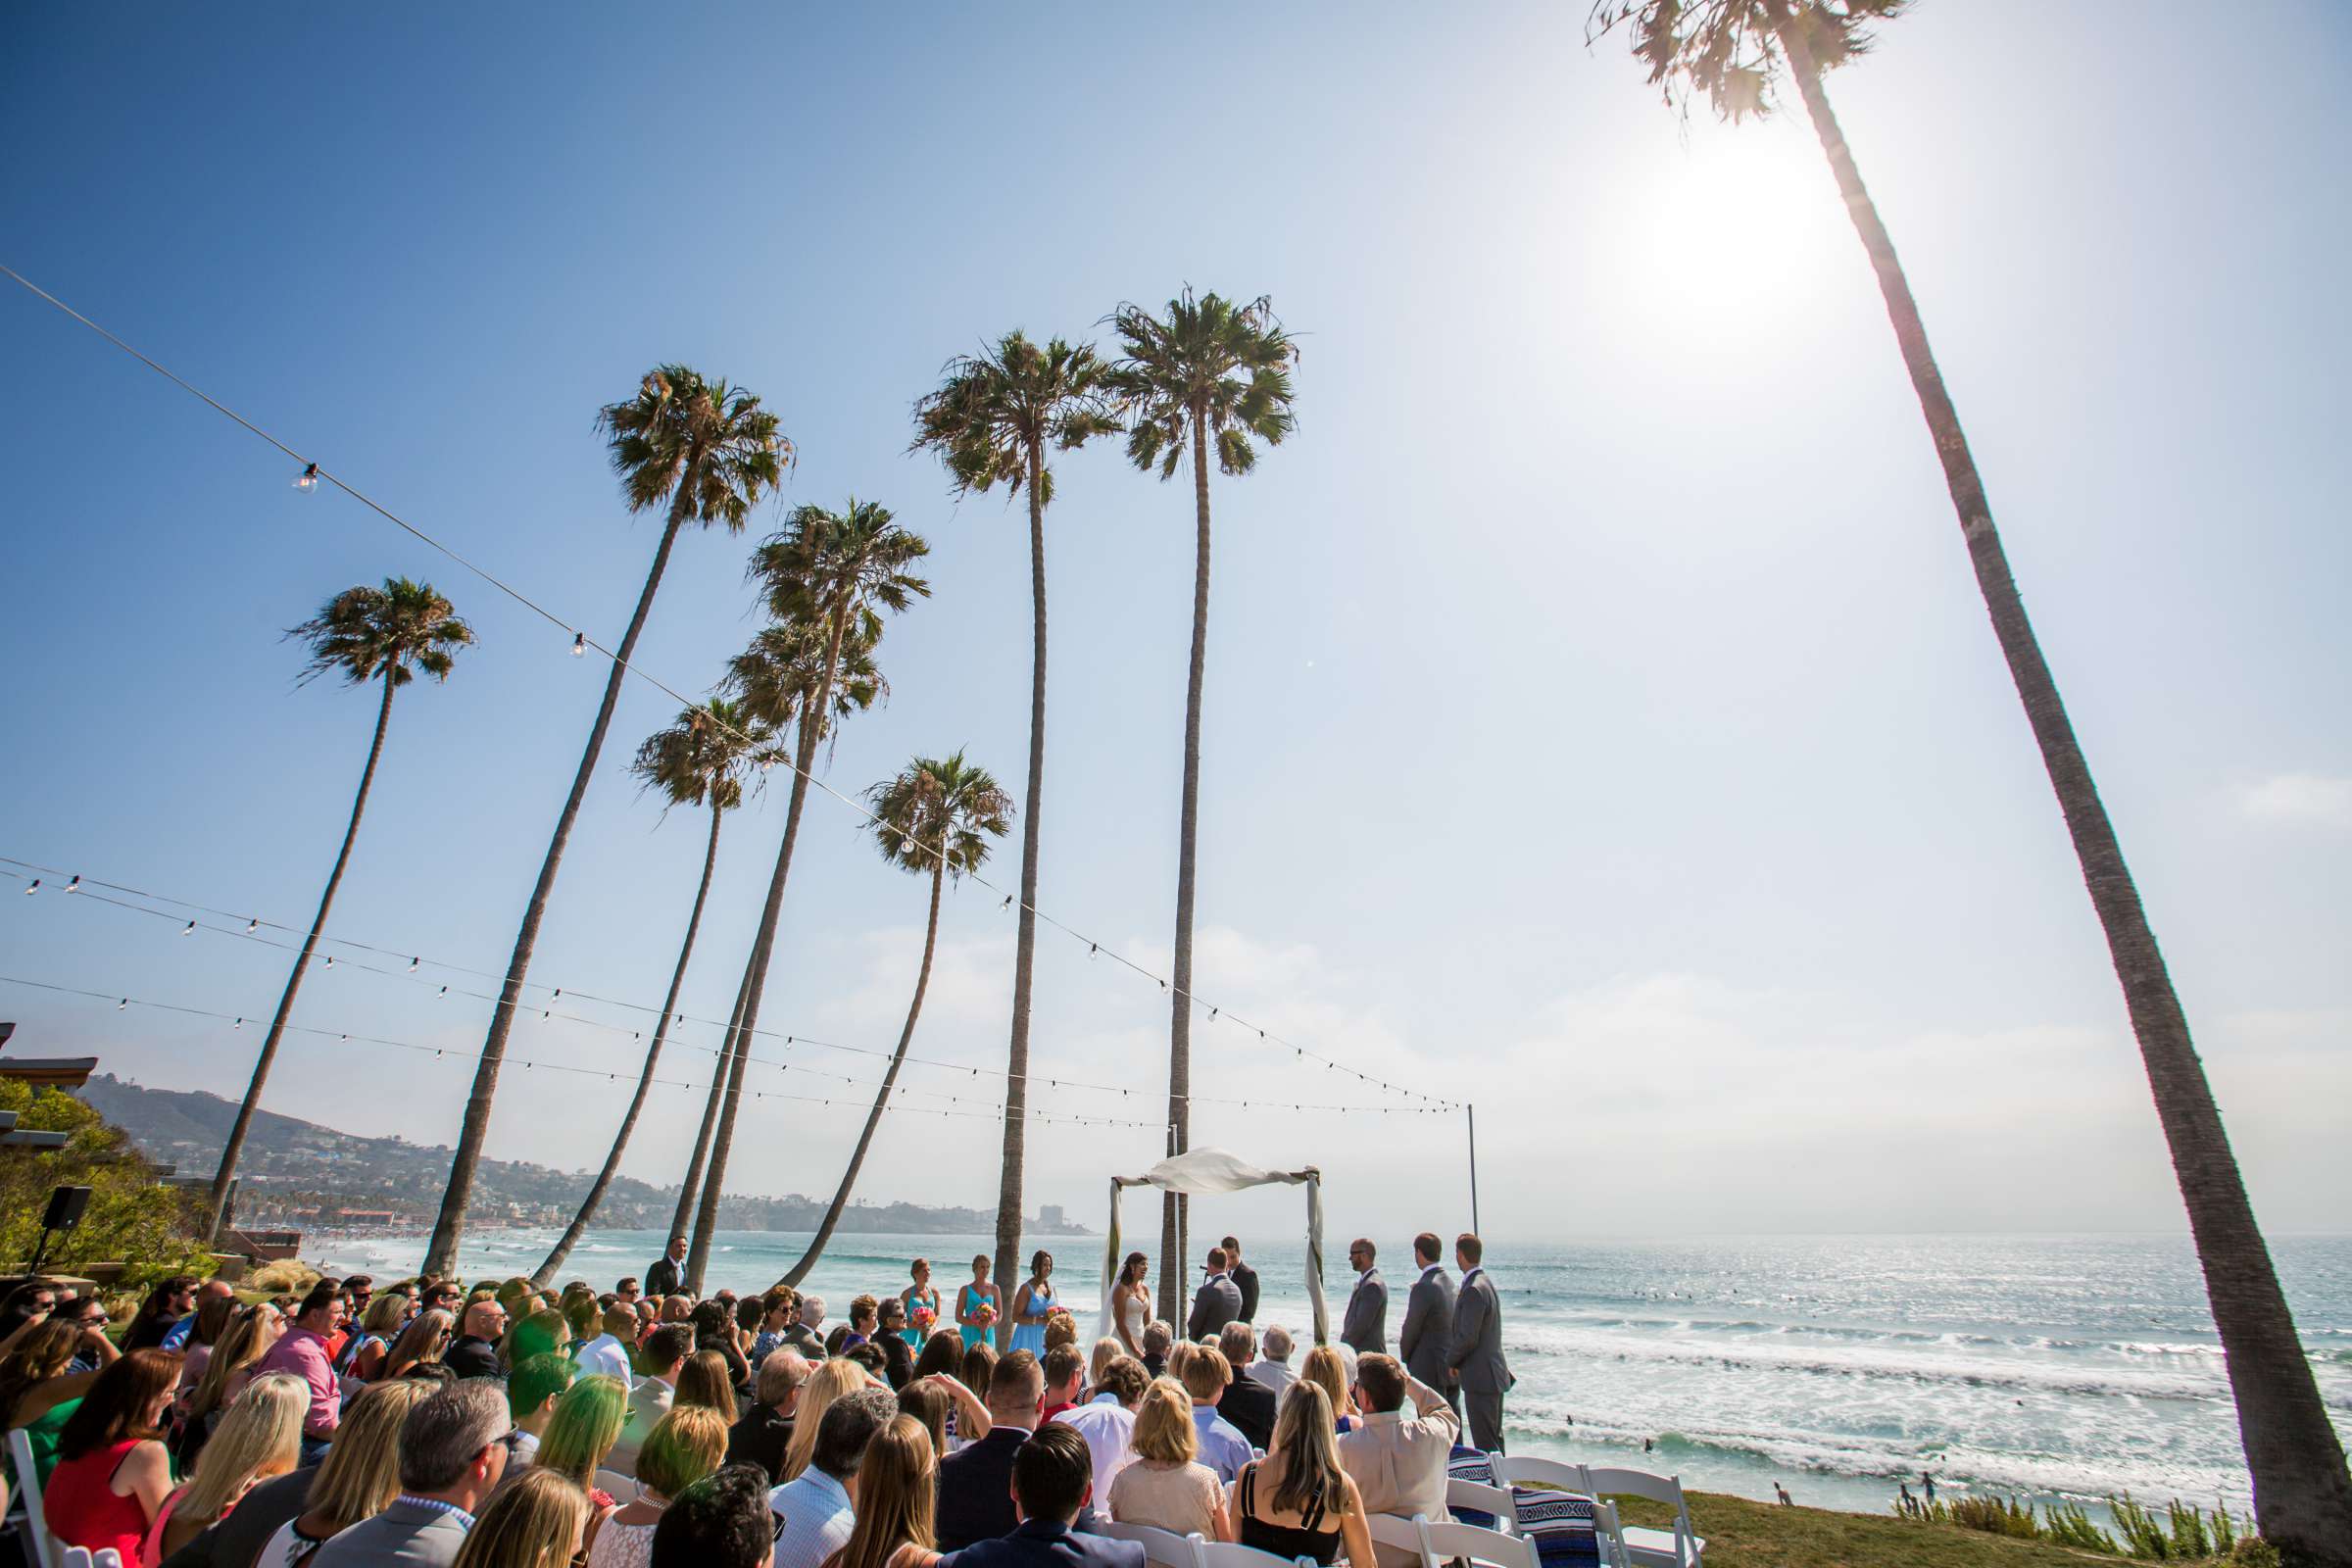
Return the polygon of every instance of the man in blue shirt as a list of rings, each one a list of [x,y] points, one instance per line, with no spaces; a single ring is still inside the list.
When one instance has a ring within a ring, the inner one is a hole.
[[[1014,1456],[1010,1486],[1018,1522],[1009,1535],[973,1544],[944,1558],[942,1568],[1146,1568],[1146,1550],[1142,1544],[1080,1532],[1072,1527],[1093,1495],[1089,1449],[1083,1438],[1066,1424],[1048,1423],[1023,1442]]]
[[[887,1388],[864,1388],[839,1397],[823,1414],[808,1465],[800,1478],[772,1490],[768,1505],[781,1522],[774,1543],[773,1568],[818,1568],[848,1543],[855,1525],[853,1487],[868,1442],[899,1413],[896,1398]]]
[[[1251,1446],[1240,1431],[1217,1413],[1217,1406],[1234,1375],[1227,1359],[1216,1348],[1199,1348],[1183,1361],[1182,1380],[1193,1403],[1200,1447],[1198,1461],[1216,1473],[1220,1484],[1231,1485],[1253,1456]]]

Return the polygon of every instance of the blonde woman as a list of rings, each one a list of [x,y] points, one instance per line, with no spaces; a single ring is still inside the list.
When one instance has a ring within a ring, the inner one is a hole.
[[[1308,1558],[1330,1565],[1344,1546],[1350,1564],[1372,1563],[1373,1548],[1357,1483],[1340,1467],[1331,1401],[1320,1385],[1302,1378],[1286,1391],[1266,1456],[1244,1466],[1231,1487],[1228,1510],[1242,1544],[1286,1559]]]
[[[540,1443],[534,1465],[564,1474],[584,1490],[600,1516],[614,1505],[612,1497],[596,1486],[596,1476],[620,1437],[628,1416],[629,1390],[619,1378],[604,1375],[579,1377],[560,1396]]]
[[[305,1380],[278,1372],[254,1379],[231,1405],[204,1448],[191,1479],[168,1496],[139,1544],[139,1568],[153,1568],[203,1530],[226,1516],[256,1483],[292,1471],[299,1460],[303,1419],[309,1407],[310,1392]]]
[[[1345,1359],[1337,1348],[1329,1345],[1321,1345],[1309,1351],[1301,1366],[1300,1377],[1322,1388],[1337,1414],[1335,1430],[1340,1433],[1351,1432],[1359,1423],[1348,1391],[1348,1381]]]
[[[255,1559],[255,1568],[303,1568],[317,1549],[338,1532],[381,1512],[398,1494],[398,1436],[409,1411],[432,1391],[424,1382],[395,1379],[369,1387],[352,1400],[343,1413],[334,1440],[307,1494],[305,1511],[276,1531]]]
[[[76,1353],[86,1348],[93,1334],[74,1323],[54,1318],[33,1324],[14,1338],[10,1350],[0,1360],[0,1427],[24,1429],[33,1453],[36,1480],[44,1487],[55,1464],[57,1438],[97,1374],[68,1370]],[[101,1331],[93,1336],[112,1349]]]
[[[392,1347],[406,1323],[410,1300],[404,1294],[390,1291],[371,1301],[360,1325],[351,1335],[339,1369],[356,1382],[366,1384],[377,1381],[385,1369]]]
[[[203,1447],[221,1414],[252,1378],[254,1366],[285,1333],[285,1317],[273,1303],[265,1300],[240,1309],[214,1348],[203,1377],[187,1400],[187,1415],[172,1454],[175,1469],[193,1475]]]
[[[1234,1538],[1223,1490],[1214,1471],[1197,1462],[1199,1443],[1191,1398],[1182,1386],[1165,1377],[1152,1382],[1138,1405],[1131,1443],[1134,1458],[1112,1482],[1107,1498],[1110,1514],[1117,1522],[1154,1526],[1182,1535],[1197,1532],[1211,1541],[1231,1542]]]
[[[937,1463],[932,1438],[920,1420],[901,1413],[872,1437],[858,1472],[855,1522],[849,1542],[823,1563],[823,1568],[932,1568],[942,1557],[936,1549],[935,1514],[938,1484]]]
[[[419,1312],[402,1332],[387,1351],[383,1363],[383,1379],[397,1379],[418,1365],[439,1362],[450,1341],[455,1322],[453,1314],[446,1310],[436,1308]]]
[[[1101,1391],[1102,1376],[1110,1361],[1125,1353],[1118,1338],[1105,1336],[1096,1342],[1089,1355],[1087,1389],[1089,1396]]]
[[[724,1456],[729,1423],[721,1413],[707,1406],[675,1405],[651,1430],[637,1457],[638,1498],[613,1512],[594,1531],[587,1557],[587,1568],[649,1568],[654,1534],[671,1499],[688,1486],[716,1469]]]
[[[198,1308],[185,1348],[177,1413],[184,1419],[186,1408],[203,1377],[216,1347],[234,1319],[240,1305],[233,1297],[220,1296],[206,1298]]]
[[[578,1557],[590,1521],[592,1508],[585,1493],[568,1479],[533,1465],[507,1479],[493,1492],[456,1555],[453,1568],[564,1568]]]
[[[874,1384],[876,1380],[855,1362],[837,1358],[822,1362],[806,1382],[796,1413],[794,1435],[786,1450],[778,1483],[787,1483],[799,1478],[808,1466],[815,1445],[824,1412],[844,1394]]]

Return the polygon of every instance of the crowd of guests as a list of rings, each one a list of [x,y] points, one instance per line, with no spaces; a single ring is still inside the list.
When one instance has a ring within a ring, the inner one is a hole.
[[[27,1436],[48,1530],[59,1541],[150,1568],[1144,1568],[1143,1547],[1098,1532],[1105,1519],[1372,1568],[1369,1513],[1445,1517],[1447,1460],[1463,1428],[1446,1393],[1381,1348],[1299,1345],[1278,1323],[1259,1331],[1239,1309],[1187,1335],[1125,1304],[1149,1264],[1130,1256],[1111,1334],[1084,1346],[1074,1316],[1054,1297],[1049,1253],[1004,1303],[981,1257],[947,1310],[921,1258],[899,1293],[858,1296],[828,1333],[825,1302],[782,1285],[755,1297],[685,1294],[679,1242],[646,1273],[602,1294],[577,1280],[550,1296],[520,1278],[482,1286],[419,1277],[377,1291],[368,1276],[319,1281],[298,1297],[244,1299],[227,1283],[180,1277],[159,1284],[118,1341],[99,1310],[38,1281],[0,1303],[0,1420]],[[1240,1250],[1229,1238],[1206,1271],[1224,1301]],[[996,1349],[1000,1312],[1009,1318],[1009,1346]]]

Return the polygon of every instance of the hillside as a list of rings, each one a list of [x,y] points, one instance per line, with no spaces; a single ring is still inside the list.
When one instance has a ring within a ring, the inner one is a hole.
[[[237,1218],[245,1226],[368,1224],[403,1227],[430,1224],[454,1153],[449,1147],[355,1135],[264,1109],[256,1114],[241,1164]],[[210,1093],[154,1089],[97,1073],[79,1096],[108,1121],[123,1129],[142,1153],[186,1175],[210,1173],[217,1163],[237,1105]],[[475,1222],[546,1225],[567,1223],[591,1181],[590,1173],[561,1171],[536,1163],[484,1159],[468,1214]],[[844,1222],[852,1230],[882,1234],[984,1233],[994,1229],[994,1209],[895,1204],[858,1206]],[[790,1194],[783,1197],[730,1196],[721,1202],[719,1222],[723,1228],[781,1231],[813,1230],[825,1207],[824,1200]],[[667,1225],[678,1196],[675,1184],[658,1187],[623,1176],[615,1179],[598,1219],[600,1224],[624,1230]],[[1050,1205],[1034,1230],[1050,1234],[1086,1234]]]

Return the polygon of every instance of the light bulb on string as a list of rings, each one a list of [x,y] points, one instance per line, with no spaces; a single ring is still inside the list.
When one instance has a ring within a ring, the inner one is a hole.
[[[80,874],[74,874],[64,891],[70,894],[78,892],[81,880]]]
[[[38,893],[41,886],[41,879],[34,877],[24,890],[24,896],[32,896]]]
[[[575,638],[570,650],[572,657],[577,658],[584,658],[587,650],[585,642],[584,633],[575,631]]]
[[[259,930],[260,923],[257,917],[249,920],[246,930],[247,934],[251,934]]]
[[[181,933],[183,936],[193,934],[197,928],[197,922],[191,918],[183,928]]]
[[[318,465],[315,462],[308,464],[292,482],[292,487],[301,493],[308,494],[316,491],[319,478]]]
[[[416,973],[420,964],[420,957],[413,957],[408,973]]]
[[[331,954],[325,956],[324,963],[324,967],[332,969],[335,959]]]
[[[450,988],[445,984],[438,989],[437,998],[446,998]]]
[[[127,1006],[127,998],[124,998],[118,1002],[118,1010],[124,1010]]]
[[[242,1016],[234,1018],[232,1028],[241,1030],[242,1024]]]

